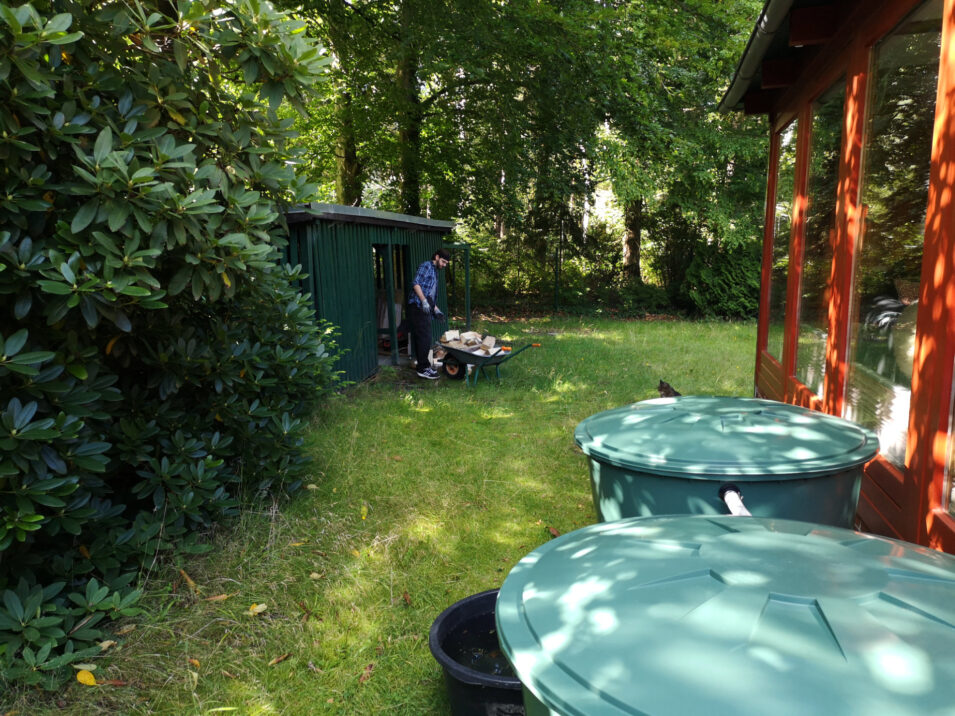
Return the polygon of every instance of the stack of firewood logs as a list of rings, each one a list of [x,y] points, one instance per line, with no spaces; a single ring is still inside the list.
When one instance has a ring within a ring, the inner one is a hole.
[[[470,331],[462,333],[457,330],[448,330],[438,339],[441,345],[473,353],[477,355],[489,355],[495,351],[496,340],[494,336],[483,336],[475,331]]]

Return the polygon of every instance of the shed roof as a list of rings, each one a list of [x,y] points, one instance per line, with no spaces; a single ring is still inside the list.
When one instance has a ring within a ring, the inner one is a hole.
[[[832,39],[851,2],[844,0],[766,0],[731,82],[718,107],[723,112],[742,110],[749,114],[764,114],[771,111],[775,99],[796,80],[800,72],[816,53],[819,47]]]
[[[313,202],[308,205],[298,206],[289,211],[286,215],[288,223],[308,221],[315,218],[346,223],[359,223],[446,233],[453,231],[455,225],[453,221],[436,220],[390,212],[343,205]]]

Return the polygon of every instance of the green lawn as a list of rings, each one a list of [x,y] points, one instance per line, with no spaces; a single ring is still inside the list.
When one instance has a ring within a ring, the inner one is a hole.
[[[11,706],[23,714],[57,710],[75,713],[250,714],[447,714],[441,671],[427,649],[428,628],[441,609],[470,594],[499,586],[511,567],[526,553],[551,538],[551,528],[563,533],[594,522],[586,465],[572,438],[575,425],[595,412],[657,396],[656,385],[663,378],[684,394],[751,395],[756,330],[753,323],[531,319],[503,323],[486,321],[475,327],[515,345],[541,342],[502,367],[503,381],[466,386],[463,381],[419,381],[410,369],[386,369],[377,378],[334,397],[313,422],[308,442],[315,464],[309,487],[285,505],[261,504],[216,536],[212,554],[150,572],[146,588],[148,613],[98,663],[97,678],[122,680],[129,684],[87,687],[76,684],[54,698],[19,693]],[[198,586],[197,596],[177,571],[181,567]],[[250,614],[252,604],[266,605],[262,613]]]

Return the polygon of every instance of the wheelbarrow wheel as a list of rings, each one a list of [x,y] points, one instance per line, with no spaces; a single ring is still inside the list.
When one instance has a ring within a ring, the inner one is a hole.
[[[466,366],[452,356],[449,355],[444,357],[443,367],[443,371],[448,378],[456,380],[466,379],[467,371]]]

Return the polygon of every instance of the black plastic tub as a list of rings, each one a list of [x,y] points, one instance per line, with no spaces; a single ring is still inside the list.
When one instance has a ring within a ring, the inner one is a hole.
[[[525,714],[521,682],[515,677],[498,641],[495,619],[495,605],[499,589],[495,589],[466,597],[444,610],[432,624],[429,636],[429,646],[434,657],[443,669],[453,716],[508,716]]]

